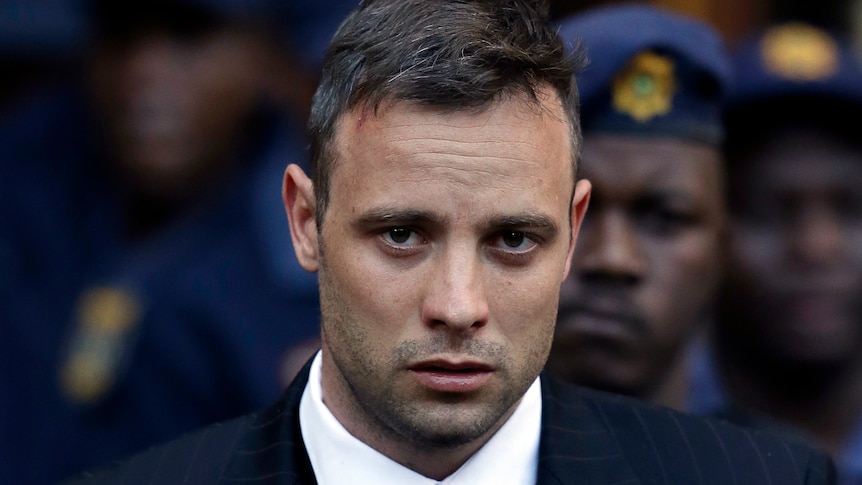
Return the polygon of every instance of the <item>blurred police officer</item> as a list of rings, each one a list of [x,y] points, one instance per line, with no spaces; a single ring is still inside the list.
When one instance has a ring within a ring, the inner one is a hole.
[[[580,92],[584,139],[581,175],[593,183],[594,191],[573,260],[572,271],[563,286],[557,328],[549,366],[552,372],[570,381],[638,397],[681,409],[686,408],[687,372],[687,345],[709,312],[719,278],[721,245],[725,227],[723,184],[721,105],[729,74],[728,56],[716,31],[701,22],[649,6],[623,5],[595,9],[563,21],[562,34],[571,42],[581,41],[591,62],[577,79]]]
[[[3,260],[0,297],[3,342],[1,391],[10,421],[1,439],[8,443],[18,476],[12,483],[47,483],[96,463],[102,463],[204,424],[241,414],[276,398],[283,386],[280,371],[287,347],[317,333],[318,309],[315,278],[299,270],[294,258],[285,257],[284,247],[290,245],[278,192],[265,185],[280,178],[288,162],[306,158],[299,130],[267,104],[267,90],[280,65],[275,1],[162,0],[133,2],[94,1],[95,37],[86,82],[39,99],[0,133],[4,162],[0,171],[0,256]]]
[[[771,27],[741,47],[734,60],[735,78],[727,121],[727,157],[729,165],[730,253],[727,284],[723,287],[714,349],[719,377],[705,380],[714,387],[696,388],[697,412],[717,412],[737,420],[759,424],[776,422],[801,429],[835,454],[842,484],[862,484],[862,143],[857,122],[862,114],[862,72],[843,42],[826,32],[798,22]],[[769,421],[758,421],[752,414],[767,416]]]

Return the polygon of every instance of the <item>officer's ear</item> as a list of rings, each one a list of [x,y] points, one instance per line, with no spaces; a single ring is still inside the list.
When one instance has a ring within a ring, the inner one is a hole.
[[[591,183],[585,179],[580,179],[576,183],[571,209],[571,229],[572,233],[564,270],[563,280],[566,279],[570,271],[579,232],[588,208],[592,189]]]
[[[289,223],[292,241],[297,258],[301,266],[309,272],[317,272],[319,265],[318,240],[314,191],[312,181],[297,164],[290,164],[285,171],[282,189],[282,196]]]

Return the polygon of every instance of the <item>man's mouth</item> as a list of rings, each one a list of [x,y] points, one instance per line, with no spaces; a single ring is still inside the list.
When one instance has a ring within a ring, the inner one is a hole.
[[[574,334],[617,340],[641,339],[649,332],[646,323],[640,318],[629,313],[618,311],[614,309],[599,308],[584,306],[576,306],[560,312],[557,328],[558,336]]]
[[[474,392],[486,384],[493,374],[493,368],[486,364],[477,362],[446,360],[434,360],[420,362],[409,367],[410,371],[421,385],[438,392],[449,393],[463,393]]]

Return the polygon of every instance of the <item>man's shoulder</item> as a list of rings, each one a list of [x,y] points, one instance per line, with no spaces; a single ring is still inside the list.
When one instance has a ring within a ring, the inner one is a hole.
[[[734,483],[741,484],[770,483],[793,484],[834,483],[834,464],[826,454],[803,443],[789,440],[767,431],[742,427],[717,419],[693,415],[627,397],[560,383],[549,380],[546,396],[551,398],[549,414],[557,424],[593,422],[593,437],[600,436],[607,442],[605,454],[611,457],[615,452],[635,476],[642,480],[646,477],[655,478],[661,483]],[[585,425],[579,424],[580,429],[586,429]]]

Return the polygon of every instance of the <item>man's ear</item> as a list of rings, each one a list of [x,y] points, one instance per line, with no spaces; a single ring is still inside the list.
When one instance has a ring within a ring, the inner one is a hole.
[[[319,253],[314,190],[312,182],[300,167],[295,164],[290,164],[285,171],[282,189],[282,196],[289,223],[294,250],[300,265],[309,272],[316,272],[319,267]]]
[[[577,181],[572,202],[571,213],[572,218],[571,223],[572,232],[571,241],[565,267],[565,272],[563,278],[564,281],[569,273],[576,244],[579,231],[588,207],[591,193],[591,183],[587,180],[583,179]]]

